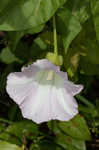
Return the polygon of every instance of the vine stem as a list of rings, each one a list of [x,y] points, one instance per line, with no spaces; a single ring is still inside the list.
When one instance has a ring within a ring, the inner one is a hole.
[[[53,16],[53,27],[54,39],[54,52],[57,56],[58,55],[58,51],[57,42],[57,36],[56,27],[56,23],[55,16]]]
[[[82,96],[80,95],[76,95],[76,99],[77,98],[81,101],[88,106],[92,108],[94,108],[94,105],[88,100]]]
[[[9,124],[13,124],[13,122],[2,118],[0,118],[0,122],[8,123]]]

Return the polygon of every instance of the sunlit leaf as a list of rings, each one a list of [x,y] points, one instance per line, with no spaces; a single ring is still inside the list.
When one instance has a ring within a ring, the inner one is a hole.
[[[45,23],[47,21],[51,18],[58,8],[62,6],[66,1],[67,0],[56,0],[58,1],[52,0],[34,0],[20,0],[22,1],[13,0],[13,2],[10,0],[9,1],[5,6],[5,10],[4,8],[0,14],[0,30],[10,31],[14,31],[30,29]],[[1,0],[1,3],[3,3],[3,0]]]
[[[68,48],[72,41],[77,35],[81,30],[81,26],[80,23],[75,16],[72,15],[72,11],[71,13],[68,9],[61,9],[57,14],[58,18],[57,16],[57,26],[58,30],[62,36],[63,40],[64,50],[65,48],[65,53],[66,53]]]
[[[18,145],[11,144],[7,142],[3,141],[0,141],[0,150],[21,150],[23,149],[17,146]]]
[[[90,0],[92,13],[93,14],[93,18],[95,26],[96,33],[98,41],[99,41],[99,0]]]
[[[69,9],[72,13],[72,15],[76,17],[79,21],[81,24],[85,22],[90,16],[90,0],[85,0],[81,1],[77,0],[73,1],[75,0],[71,0],[67,1],[67,3],[65,5],[65,7]]]

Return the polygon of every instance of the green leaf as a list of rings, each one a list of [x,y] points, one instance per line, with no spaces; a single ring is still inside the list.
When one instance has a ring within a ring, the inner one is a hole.
[[[21,121],[23,122],[18,122],[13,124],[9,126],[8,127],[1,135],[0,133],[0,138],[4,139],[13,143],[12,138],[13,140],[14,136],[16,139],[20,139],[21,142],[23,137],[27,137],[27,138],[31,139],[35,138],[38,134],[38,129],[37,125],[30,121]],[[13,134],[13,138],[12,137]]]
[[[73,1],[75,0],[71,0],[67,1],[67,3],[65,4],[65,8],[69,9],[71,11],[72,15],[76,17],[82,25],[82,23],[83,23],[89,18],[90,14],[90,6],[89,8],[90,4],[90,0],[85,0],[81,1],[77,0]]]
[[[85,54],[84,58],[87,62],[88,61],[93,64],[99,64],[99,43],[95,40],[89,40],[87,39],[84,41],[83,48],[85,50]]]
[[[8,4],[10,0],[5,0],[3,1],[4,0],[0,1],[0,13],[4,8],[5,10],[6,5]]]
[[[18,43],[22,37],[26,34],[34,34],[40,32],[44,27],[44,25],[40,25],[40,26],[35,27],[28,30],[20,31],[14,31],[10,32],[12,31],[8,32],[8,40],[10,44],[9,45],[11,49],[11,51],[15,52],[13,51],[15,50]]]
[[[40,56],[44,54],[45,56],[47,49],[47,44],[39,37],[34,40],[30,49],[30,55],[33,60],[40,58]],[[39,53],[39,57],[38,55]]]
[[[11,144],[7,142],[3,141],[0,141],[0,150],[21,150],[23,149],[17,146],[18,145]]]
[[[32,143],[30,149],[31,150],[35,150],[33,149],[38,150],[63,150],[65,149],[61,146],[57,144],[50,140],[42,140],[36,143]]]
[[[62,147],[61,147],[52,141],[48,140],[44,140],[43,142],[42,140],[39,144],[40,148],[40,150],[63,150]]]
[[[91,136],[90,138],[90,133],[85,121],[84,118],[79,115],[78,115],[71,120],[67,122],[60,122],[59,124],[59,128],[65,133],[70,136],[79,140],[90,140]]]
[[[79,33],[81,31],[82,27],[81,25],[90,17],[90,13],[89,0],[85,0],[81,1],[77,0],[73,1],[75,0],[70,0],[65,4],[63,9],[59,9],[58,14],[57,12],[58,17],[57,20],[58,32],[62,35],[64,48],[65,48],[65,53],[66,53],[68,48],[72,42]]]
[[[60,9],[60,11],[58,11],[57,16],[58,16],[57,19],[57,29],[62,36],[63,40],[64,50],[65,48],[65,53],[66,53],[68,48],[72,41],[77,35],[81,30],[82,29],[80,23],[75,16],[72,15],[72,11],[71,13],[68,9]]]
[[[83,140],[78,139],[74,138],[71,136],[66,135],[65,131],[64,133],[63,131],[59,126],[59,122],[55,120],[53,121],[48,122],[48,125],[49,129],[53,131],[55,135],[55,143],[61,146],[62,147],[64,148],[62,149],[71,150],[86,150],[85,143],[85,141]],[[61,121],[60,123],[62,123]]]
[[[7,33],[9,34],[7,36],[8,40],[9,44],[10,42],[9,46],[12,52],[13,51],[15,50],[18,43],[25,33],[23,32],[25,31],[11,31]]]
[[[4,132],[5,127],[6,128],[4,124],[0,122],[0,134],[3,130]]]
[[[60,145],[65,149],[70,150],[86,150],[85,141],[80,140],[72,138],[73,137],[67,136],[65,135],[61,133],[62,134],[57,135],[56,142],[57,143]]]
[[[38,26],[45,23],[46,22],[52,17],[59,7],[60,7],[67,1],[65,0],[56,0],[58,1],[52,0],[27,0],[20,0],[22,1],[13,0],[13,3],[12,0],[9,0],[9,2],[0,14],[0,30],[7,31],[14,31],[30,29]],[[4,0],[1,0],[1,4],[2,2]]]
[[[44,27],[44,24],[41,24],[41,25],[34,27],[30,29],[24,31],[26,35],[27,34],[33,34],[38,33],[42,31]]]
[[[21,60],[27,62],[25,61],[30,62],[32,62],[36,60],[36,59],[41,57],[41,55],[45,53],[47,49],[47,45],[45,43],[42,39],[38,37],[39,38],[37,38],[34,40],[33,41],[31,44],[28,44],[28,42],[25,42],[21,40],[17,45],[15,50],[13,52],[17,58],[19,58]]]
[[[22,60],[22,62],[26,62],[27,60],[27,63],[30,59],[31,61],[30,48],[27,42],[25,42],[22,40],[20,40],[17,45],[14,51],[13,52],[16,57],[20,60]]]
[[[20,60],[11,52],[9,47],[5,47],[7,48],[4,48],[0,54],[0,61],[5,62],[3,63],[9,64],[15,62],[15,61],[21,63],[23,61]]]
[[[83,58],[85,57],[81,57],[80,64],[80,73],[92,76],[93,75],[99,75],[99,65],[96,65],[91,63],[85,59]]]
[[[13,134],[8,133],[6,130],[0,134],[0,140],[6,141],[12,143],[12,144],[16,144],[20,146],[22,145],[22,143],[21,139],[20,139]],[[5,133],[5,131],[6,131],[6,132]]]
[[[97,37],[98,41],[99,41],[99,0],[90,0],[91,5],[91,9],[93,16],[94,23]]]

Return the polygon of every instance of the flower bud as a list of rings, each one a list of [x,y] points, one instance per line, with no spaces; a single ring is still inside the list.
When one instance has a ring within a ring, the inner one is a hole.
[[[49,52],[48,54],[47,52],[46,58],[51,62],[56,65],[61,66],[63,63],[63,59],[61,55],[57,55],[53,53]]]

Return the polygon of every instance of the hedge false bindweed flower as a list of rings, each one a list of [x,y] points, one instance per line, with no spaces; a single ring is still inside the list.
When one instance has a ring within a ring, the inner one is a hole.
[[[21,72],[10,73],[8,76],[7,81],[7,85],[6,89],[9,95],[19,106],[22,112],[23,116],[24,117],[32,120],[37,123],[45,122],[51,120],[55,120],[67,121],[74,117],[78,112],[78,106],[73,96],[77,94],[83,89],[83,85],[76,85],[69,81],[68,80],[67,74],[66,72],[62,72],[58,66],[56,66],[46,59],[41,59],[43,60],[39,60],[32,64],[27,67],[23,67]]]

